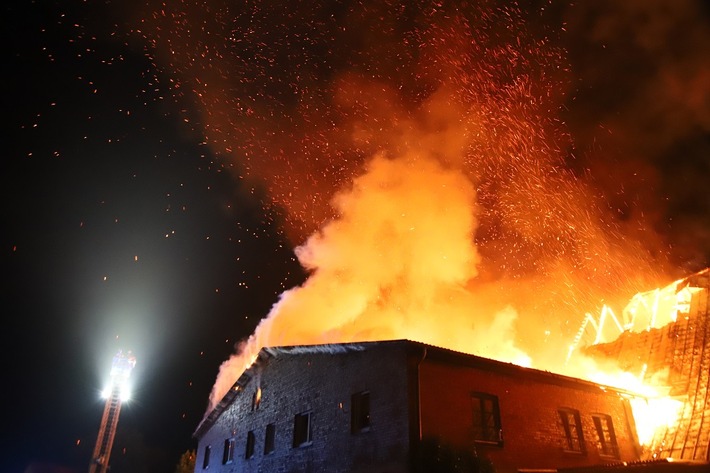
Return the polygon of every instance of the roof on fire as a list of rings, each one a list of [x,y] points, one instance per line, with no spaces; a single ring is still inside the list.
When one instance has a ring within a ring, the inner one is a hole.
[[[615,392],[627,397],[641,397],[640,395],[617,388],[568,376],[491,359],[420,342],[404,339],[309,345],[280,346],[262,348],[253,364],[241,374],[232,387],[212,410],[206,414],[194,432],[192,437],[199,438],[207,431],[254,377],[255,371],[263,362],[269,358],[315,354],[331,354],[336,355],[357,352],[384,346],[405,346],[421,354],[424,359],[444,364],[475,368],[487,371],[493,371],[507,376],[531,379],[550,384],[560,385],[593,392],[606,391]]]

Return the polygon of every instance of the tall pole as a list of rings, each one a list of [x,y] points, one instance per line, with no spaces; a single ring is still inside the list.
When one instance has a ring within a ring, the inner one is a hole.
[[[136,362],[135,358],[129,352],[127,355],[120,351],[114,356],[111,371],[110,388],[107,394],[104,410],[94,451],[92,457],[89,469],[89,473],[106,473],[109,468],[109,461],[117,426],[121,407],[122,397],[125,391],[128,378]]]

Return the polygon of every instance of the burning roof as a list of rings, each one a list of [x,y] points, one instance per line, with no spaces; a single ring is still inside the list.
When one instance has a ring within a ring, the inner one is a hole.
[[[262,348],[252,363],[242,374],[216,406],[203,418],[193,436],[198,437],[207,430],[245,389],[256,376],[269,359],[286,356],[304,356],[314,354],[344,355],[363,351],[377,347],[404,345],[426,352],[427,359],[434,360],[448,364],[460,366],[473,367],[517,378],[534,380],[549,384],[568,386],[593,392],[606,391],[614,391],[627,398],[645,400],[642,395],[616,387],[541,370],[521,366],[488,358],[482,357],[406,339],[387,340],[366,342],[266,347]]]
[[[710,360],[710,314],[708,307],[710,292],[710,269],[705,269],[661,288],[637,294],[626,307],[623,313],[625,330],[614,340],[589,346],[584,351],[597,359],[613,360],[623,371],[636,374],[639,380],[649,386],[655,386],[659,392],[666,393],[666,398],[676,402],[675,417],[662,428],[656,429],[647,451],[648,458],[673,458],[691,460],[707,460],[710,449]]]

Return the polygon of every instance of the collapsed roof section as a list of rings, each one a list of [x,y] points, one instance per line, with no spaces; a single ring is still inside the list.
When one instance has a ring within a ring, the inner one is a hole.
[[[666,458],[706,461],[710,452],[710,319],[708,307],[710,291],[710,267],[682,279],[675,281],[668,286],[637,294],[624,309],[622,330],[619,336],[612,341],[593,344],[584,350],[586,354],[598,358],[615,360],[622,370],[636,374],[646,383],[667,388],[669,395],[683,402],[678,420],[675,424],[657,433],[649,450],[649,459]]]

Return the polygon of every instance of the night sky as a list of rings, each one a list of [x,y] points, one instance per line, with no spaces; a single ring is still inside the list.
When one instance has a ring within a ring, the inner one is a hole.
[[[462,2],[422,2],[418,7],[398,7],[398,2],[338,1],[294,2],[182,2],[167,8],[154,1],[73,1],[10,2],[3,6],[3,80],[4,154],[1,246],[4,380],[1,472],[86,471],[104,408],[98,394],[117,350],[131,350],[137,359],[133,400],[122,409],[112,460],[114,472],[172,472],[182,453],[197,446],[191,435],[204,414],[219,366],[269,311],[281,293],[307,279],[293,250],[332,215],[327,203],[335,190],[348,183],[365,158],[381,147],[393,151],[398,145],[373,139],[354,142],[347,138],[359,112],[365,128],[381,130],[381,110],[348,108],[332,98],[339,84],[384,84],[399,95],[399,110],[411,111],[445,82],[446,68],[421,68],[431,34],[429,21],[448,31],[437,10],[471,10]],[[525,33],[507,36],[481,20],[483,49],[518,36],[524,42],[546,39],[522,56],[521,73],[533,72],[551,83],[530,94],[543,98],[534,106],[554,116],[548,122],[565,130],[550,148],[561,154],[563,170],[583,182],[601,204],[594,204],[617,233],[639,242],[664,275],[675,277],[710,266],[710,12],[702,1],[590,1],[568,3],[532,1],[498,7],[491,0],[480,9],[508,18]],[[493,218],[484,214],[480,246],[485,259],[496,252]],[[505,275],[529,274],[534,268],[508,266]],[[491,88],[501,81],[491,70]],[[468,86],[472,96],[485,90]],[[504,276],[489,270],[488,279]]]

